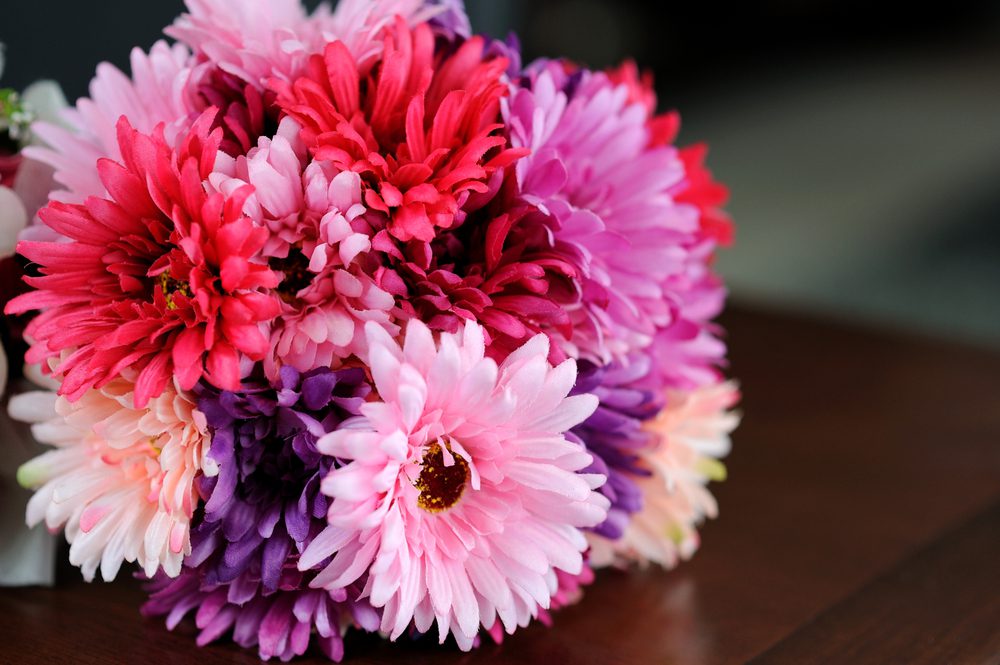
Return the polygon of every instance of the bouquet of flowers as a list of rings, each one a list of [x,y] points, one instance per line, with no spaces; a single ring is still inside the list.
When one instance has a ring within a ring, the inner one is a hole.
[[[631,64],[601,72],[556,59],[522,65],[517,44],[474,35],[457,0],[344,0],[309,14],[294,0],[187,0],[188,10],[165,33],[176,40],[131,53],[131,76],[101,64],[87,97],[65,113],[67,128],[42,123],[32,129],[46,143],[27,154],[54,167],[58,188],[17,250],[30,262],[29,291],[9,303],[7,313],[30,314],[28,358],[58,382],[58,391],[21,395],[18,408],[50,450],[20,468],[19,482],[35,490],[26,519],[65,531],[71,558],[87,578],[113,579],[125,561],[139,564],[151,595],[143,610],[173,627],[193,612],[201,645],[227,635],[266,658],[291,659],[314,644],[339,661],[348,628],[379,632],[389,640],[432,632],[469,650],[486,634],[496,640],[576,599],[596,568],[636,561],[671,566],[697,548],[696,525],[717,510],[705,484],[722,479],[737,392],[720,374],[726,350],[712,321],[723,305],[724,289],[710,267],[715,249],[731,239],[723,189],[704,168],[704,147],[676,148],[677,114],[657,115],[651,81]]]

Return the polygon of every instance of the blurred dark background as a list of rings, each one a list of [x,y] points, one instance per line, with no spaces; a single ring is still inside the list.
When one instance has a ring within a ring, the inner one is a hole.
[[[682,142],[708,140],[712,146],[710,166],[733,189],[730,209],[738,223],[737,247],[724,253],[719,264],[738,300],[779,304],[875,321],[1000,346],[1000,2],[953,2],[928,5],[842,1],[757,0],[730,7],[712,3],[643,3],[627,0],[467,0],[475,30],[501,37],[513,29],[521,36],[526,56],[564,55],[599,68],[631,57],[655,72],[663,108],[679,108],[685,120]],[[0,40],[7,45],[2,85],[21,88],[39,77],[59,80],[71,100],[83,94],[97,62],[105,59],[125,68],[131,46],[149,47],[183,6],[181,0],[51,0],[3,3]]]

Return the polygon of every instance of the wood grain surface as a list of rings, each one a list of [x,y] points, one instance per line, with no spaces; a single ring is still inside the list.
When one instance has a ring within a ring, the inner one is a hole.
[[[673,571],[602,571],[581,604],[557,613],[553,630],[533,625],[498,646],[488,645],[469,655],[424,641],[389,645],[370,635],[348,636],[347,664],[597,664],[846,663],[856,665],[895,663],[1000,663],[1000,354],[897,333],[877,332],[811,318],[756,309],[734,309],[725,318],[732,350],[732,372],[743,384],[745,421],[736,433],[727,482],[716,487],[722,517],[704,527],[702,549],[692,560]],[[142,593],[134,580],[86,585],[75,572],[66,572],[55,589],[0,589],[0,663],[256,663],[256,655],[226,642],[198,650],[190,621],[169,633],[160,622],[138,616]],[[323,662],[315,656],[297,662]]]

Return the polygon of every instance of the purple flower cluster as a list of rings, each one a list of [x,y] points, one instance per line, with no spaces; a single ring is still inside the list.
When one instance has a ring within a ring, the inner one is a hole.
[[[335,460],[317,451],[316,440],[358,413],[370,390],[363,369],[317,369],[301,374],[286,365],[273,385],[263,380],[245,380],[240,392],[220,391],[202,384],[197,405],[206,416],[212,440],[209,456],[218,469],[218,475],[201,477],[197,490],[206,502],[192,530],[192,551],[179,578],[158,577],[151,585],[152,596],[143,611],[148,615],[167,615],[171,627],[190,611],[196,609],[196,622],[202,631],[199,642],[208,643],[232,629],[235,640],[243,646],[258,645],[262,657],[278,656],[284,659],[305,652],[314,626],[322,649],[332,658],[340,658],[342,627],[354,623],[370,629],[379,622],[371,605],[354,603],[358,592],[335,595],[307,588],[311,573],[297,571],[298,556],[325,525],[329,499],[320,492],[320,481],[335,465]]]
[[[588,419],[571,430],[572,436],[584,445],[595,459],[586,472],[602,474],[608,478],[600,490],[611,502],[607,519],[592,531],[613,540],[621,537],[631,515],[642,509],[642,492],[633,479],[650,474],[639,462],[639,452],[656,444],[656,438],[643,429],[643,421],[652,417],[664,406],[656,392],[635,388],[650,371],[649,357],[639,355],[627,363],[598,366],[586,361],[581,362],[574,394],[592,394],[599,398],[599,407]]]

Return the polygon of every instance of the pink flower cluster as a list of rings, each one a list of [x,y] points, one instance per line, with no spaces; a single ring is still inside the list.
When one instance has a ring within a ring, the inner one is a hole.
[[[294,0],[187,0],[188,10],[165,32],[178,41],[131,54],[131,76],[101,64],[87,97],[65,113],[65,126],[36,125],[47,145],[28,154],[54,167],[57,188],[19,252],[32,263],[28,292],[9,303],[7,313],[30,314],[28,363],[38,363],[59,384],[58,393],[20,396],[13,407],[53,449],[22,468],[21,482],[36,490],[27,518],[64,531],[85,577],[113,578],[123,562],[138,562],[152,582],[147,613],[167,616],[171,627],[192,611],[204,644],[231,632],[237,642],[286,661],[315,644],[339,660],[347,629],[379,631],[389,639],[432,632],[469,650],[486,634],[498,638],[578,598],[594,567],[651,561],[668,566],[695,551],[698,523],[717,509],[705,484],[722,478],[738,393],[721,375],[726,350],[713,323],[726,294],[711,265],[715,249],[733,239],[723,189],[704,167],[704,147],[677,148],[677,114],[658,116],[651,81],[632,65],[595,72],[565,61],[539,61],[524,67],[512,46],[470,33],[463,7],[453,0],[347,0],[309,14]]]

